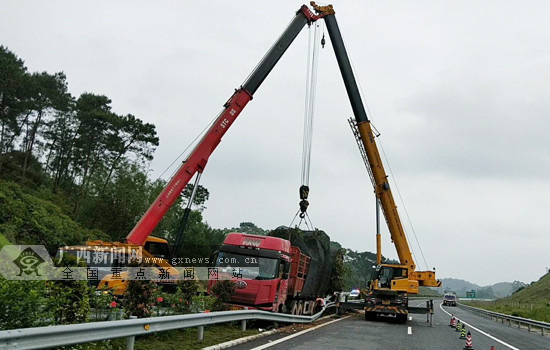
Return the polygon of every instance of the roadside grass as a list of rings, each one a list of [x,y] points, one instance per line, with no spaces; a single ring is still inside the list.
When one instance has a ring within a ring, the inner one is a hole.
[[[497,300],[495,301],[473,301],[465,302],[464,304],[475,307],[508,315],[530,319],[545,322],[550,322],[550,303],[546,302],[532,303],[524,303],[512,302],[504,300]]]
[[[167,350],[186,349],[195,350],[243,337],[254,335],[259,333],[258,328],[253,328],[252,321],[247,321],[247,331],[241,331],[241,323],[239,322],[221,324],[204,327],[203,340],[198,342],[197,337],[198,330],[196,327],[179,330],[160,332],[149,335],[136,337],[134,349],[139,350]],[[123,338],[119,338],[108,341],[84,344],[71,347],[65,347],[65,349],[80,349],[84,350],[107,349],[126,349],[126,340]]]

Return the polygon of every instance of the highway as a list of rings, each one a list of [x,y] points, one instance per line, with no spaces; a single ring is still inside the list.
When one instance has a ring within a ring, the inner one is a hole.
[[[465,340],[459,339],[460,333],[449,327],[450,317],[447,313],[451,313],[468,324],[466,330],[472,333],[473,348],[490,350],[493,345],[495,350],[502,349],[550,350],[550,337],[544,337],[537,333],[532,333],[489,320],[472,314],[457,307],[444,307],[440,305],[440,301],[434,301],[434,312],[433,327],[426,322],[426,315],[409,315],[409,321],[405,324],[377,321],[365,321],[363,315],[353,315],[336,319],[324,319],[325,325],[318,328],[314,325],[310,331],[294,327],[295,331],[287,331],[230,348],[235,350],[254,349],[355,349],[390,350],[463,349],[465,345]],[[424,306],[426,301],[418,300],[412,300],[410,306]]]

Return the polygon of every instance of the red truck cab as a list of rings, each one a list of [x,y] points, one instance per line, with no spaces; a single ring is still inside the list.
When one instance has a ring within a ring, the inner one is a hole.
[[[287,302],[301,292],[308,270],[310,258],[300,252],[299,248],[291,246],[288,240],[275,237],[235,233],[229,233],[226,237],[214,260],[213,266],[217,269],[219,279],[231,278],[236,284],[236,288],[230,302],[235,308],[242,308],[259,309],[276,312],[286,312],[290,306]],[[210,275],[208,286],[209,294],[216,280],[215,276]]]

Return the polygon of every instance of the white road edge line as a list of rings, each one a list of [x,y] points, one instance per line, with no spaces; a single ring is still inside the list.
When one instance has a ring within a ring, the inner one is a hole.
[[[268,343],[265,344],[252,349],[250,350],[258,350],[265,349],[290,339],[301,335],[325,326],[335,322],[341,321],[350,317],[352,316],[347,316],[342,318],[341,318],[313,327],[299,332],[283,338],[278,339],[272,342]]]
[[[408,328],[408,335],[412,335],[412,328],[410,325]]]
[[[520,350],[520,349],[513,346],[479,329],[468,323],[463,320],[459,320],[466,325],[480,333],[502,344],[503,345],[508,347],[513,350]],[[451,316],[451,314],[445,310],[442,306],[443,304],[441,303],[439,308],[449,316]]]

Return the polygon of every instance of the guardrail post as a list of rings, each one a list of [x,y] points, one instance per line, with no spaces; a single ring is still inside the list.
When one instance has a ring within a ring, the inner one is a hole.
[[[204,332],[204,326],[199,326],[198,328],[197,339],[198,341],[202,341],[203,340]]]
[[[531,324],[527,324],[528,327],[528,331],[531,332]]]
[[[133,350],[134,348],[135,340],[135,336],[129,336],[131,337],[126,337],[126,350]],[[129,316],[129,319],[137,319],[137,316]]]
[[[541,333],[543,337],[544,335],[544,327],[541,327]]]
[[[247,321],[246,320],[242,320],[241,323],[241,331],[244,331],[242,332],[246,331],[246,325]],[[245,310],[248,310],[248,307],[244,307]]]

